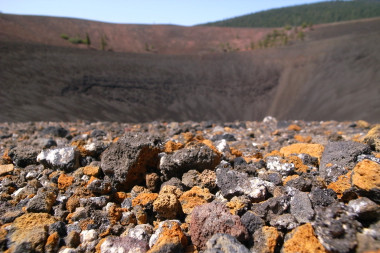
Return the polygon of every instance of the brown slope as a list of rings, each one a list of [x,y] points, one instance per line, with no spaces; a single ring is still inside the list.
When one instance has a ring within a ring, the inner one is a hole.
[[[260,28],[250,29],[240,29],[213,27],[186,27],[170,25],[143,25],[115,24],[76,19],[38,16],[30,16],[10,15],[4,14],[0,16],[0,40],[5,41],[31,42],[55,46],[74,47],[79,47],[64,40],[59,36],[64,33],[72,37],[80,37],[84,39],[87,32],[92,42],[91,48],[101,49],[101,36],[107,37],[107,49],[117,52],[128,52],[147,53],[147,47],[150,52],[168,54],[183,54],[221,51],[221,44],[229,44],[234,48],[239,48],[241,51],[250,46],[250,43],[262,39],[271,29]],[[83,45],[81,47],[87,48]]]
[[[286,47],[246,52],[222,54],[167,55],[137,54],[78,49],[70,45],[48,45],[32,40],[26,42],[24,38],[1,31],[0,40],[0,121],[52,120],[53,121],[82,119],[138,122],[157,120],[217,120],[230,121],[238,119],[243,120],[261,120],[264,116],[271,114],[281,119],[336,120],[351,120],[362,119],[374,122],[379,122],[380,94],[380,78],[377,70],[380,69],[379,44],[380,18],[365,21],[347,23],[318,27],[307,35],[305,42],[298,42]],[[190,52],[200,52],[202,47],[199,37],[199,47],[188,47],[182,50]],[[179,45],[169,50],[171,54],[181,51]],[[149,30],[154,28],[138,26]],[[58,38],[57,43],[63,42]]]

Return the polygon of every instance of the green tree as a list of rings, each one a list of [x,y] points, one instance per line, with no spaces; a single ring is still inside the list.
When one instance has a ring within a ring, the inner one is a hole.
[[[102,35],[101,38],[101,50],[105,51],[108,44],[107,43],[107,39],[106,35]]]
[[[91,41],[88,33],[86,33],[86,41],[85,41],[88,47],[90,47],[91,43]]]

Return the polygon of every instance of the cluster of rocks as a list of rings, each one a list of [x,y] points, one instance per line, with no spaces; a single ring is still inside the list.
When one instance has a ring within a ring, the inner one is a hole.
[[[98,122],[54,123],[0,123],[0,251],[11,252],[205,252],[379,252],[380,245],[380,125],[372,125],[364,121],[350,122],[324,122],[278,121],[272,117],[267,117],[261,122],[235,122],[231,123],[197,122],[172,123],[160,122],[133,124]]]

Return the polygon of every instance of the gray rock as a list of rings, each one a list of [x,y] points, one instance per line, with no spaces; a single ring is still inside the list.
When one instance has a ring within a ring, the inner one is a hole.
[[[312,184],[312,180],[305,176],[302,175],[294,179],[290,180],[286,183],[286,186],[292,187],[300,191],[307,192],[311,190]]]
[[[18,146],[18,147],[11,149],[8,153],[9,156],[12,160],[15,165],[23,168],[29,165],[35,164],[37,163],[36,158],[38,154],[38,150],[32,147],[28,146]]]
[[[37,156],[37,162],[38,162],[49,168],[55,169],[59,169],[63,170],[70,171],[77,168],[79,165],[79,158],[78,154],[73,147],[64,147],[62,148],[56,148],[52,149],[44,150]]]
[[[167,181],[163,183],[162,183],[160,188],[161,188],[166,185],[169,185],[174,186],[181,190],[181,191],[185,191],[189,188],[188,187],[184,185],[180,179],[176,177],[173,177]]]
[[[32,198],[28,203],[26,206],[26,211],[29,212],[40,212],[49,213],[52,208],[52,207],[55,202],[56,198],[56,194],[52,192],[48,191],[38,191],[37,195]]]
[[[275,186],[271,183],[258,178],[253,177],[248,179],[248,175],[245,173],[235,171],[228,168],[220,167],[216,171],[216,182],[218,186],[221,190],[222,195],[226,198],[230,198],[234,196],[247,195],[255,202],[263,201],[267,194],[267,187],[273,187]]]
[[[194,170],[189,170],[189,171],[183,174],[182,179],[182,183],[188,187],[191,188],[197,185],[200,185],[201,181],[199,177],[200,175],[200,173],[198,171]]]
[[[203,144],[199,144],[178,150],[171,154],[166,154],[161,157],[160,164],[160,169],[166,180],[167,180],[173,177],[182,177],[183,174],[190,170],[196,170],[201,172],[206,169],[214,170],[220,161],[220,157],[211,149],[207,146]]]
[[[270,220],[270,225],[278,229],[279,230],[283,230],[285,229],[289,231],[297,227],[298,225],[298,223],[296,219],[293,215],[289,214],[284,214]]]
[[[334,252],[349,252],[356,247],[357,243],[356,233],[360,229],[361,225],[355,219],[355,214],[351,212],[353,210],[342,203],[337,202],[328,207],[316,207],[316,217],[314,222],[313,227],[317,236],[319,240],[327,250]]]
[[[69,132],[65,129],[61,127],[54,126],[50,126],[42,130],[41,134],[44,135],[58,137],[65,137]]]
[[[369,221],[379,219],[380,215],[380,206],[371,200],[365,197],[361,197],[361,198],[349,201],[348,206],[352,208],[353,212],[357,214],[358,215],[358,219],[362,221]]]
[[[309,198],[307,193],[303,192],[298,192],[291,198],[290,205],[290,212],[296,219],[299,223],[306,223],[310,222],[313,218],[315,213],[312,207],[311,202]]]
[[[207,241],[206,245],[206,249],[203,253],[250,253],[250,251],[234,237],[230,235],[226,234],[221,234],[219,233],[214,235]]]
[[[366,229],[364,229],[364,233],[357,233],[358,247],[357,245],[356,252],[377,252],[380,248],[380,240],[377,240],[370,235],[368,234],[366,234]]]
[[[324,189],[317,187],[313,187],[309,195],[311,201],[314,207],[317,206],[328,206],[337,201],[336,198],[337,198],[337,194],[331,189],[328,189],[324,188]]]
[[[255,204],[252,205],[252,211],[257,215],[268,222],[273,218],[283,214],[288,211],[289,205],[289,196],[280,196],[278,197],[273,197],[263,202]]]
[[[343,175],[347,174],[348,170],[342,165],[338,165],[334,164],[334,165],[327,167],[325,167],[324,174],[324,178],[326,183],[329,184],[333,182],[336,182],[341,175]]]
[[[154,228],[151,225],[147,224],[140,224],[142,225],[138,225],[128,231],[128,236],[139,240],[149,242],[149,240],[151,236],[153,233]]]
[[[246,228],[250,234],[252,234],[257,230],[263,226],[265,225],[265,221],[258,216],[253,213],[254,212],[248,211],[241,217],[241,221],[242,223]]]
[[[90,191],[96,194],[100,194],[103,195],[109,193],[111,190],[111,182],[110,182],[106,180],[96,179],[92,181],[87,187]]]
[[[157,169],[158,159],[158,155],[160,151],[160,144],[161,142],[158,138],[141,133],[127,133],[115,143],[111,144],[101,155],[101,168],[105,175],[108,175],[112,180],[112,185],[119,190],[129,190],[134,186],[145,181],[145,175],[148,169]]]
[[[320,173],[323,178],[328,178],[327,171],[326,173],[327,164],[332,163],[330,164],[346,167],[351,170],[355,165],[358,156],[362,154],[370,154],[371,150],[369,146],[365,144],[360,143],[351,141],[340,141],[338,142],[330,142],[326,145],[323,152],[320,164]]]

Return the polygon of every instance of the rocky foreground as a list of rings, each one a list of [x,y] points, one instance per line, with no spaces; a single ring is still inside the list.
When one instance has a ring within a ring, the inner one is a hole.
[[[0,123],[0,130],[0,192],[0,251],[8,252],[214,252],[380,252],[380,125],[371,125],[366,122],[325,122],[279,121],[268,116],[262,122],[245,122],[225,123],[201,122],[170,123],[158,122],[136,124],[79,122],[75,123]]]

